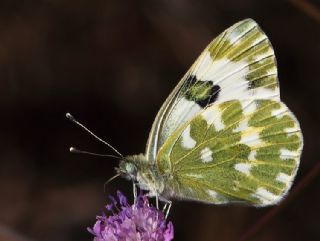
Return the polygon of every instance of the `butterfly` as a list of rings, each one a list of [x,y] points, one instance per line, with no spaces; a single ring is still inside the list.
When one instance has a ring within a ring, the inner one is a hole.
[[[303,144],[303,138],[299,123],[293,114],[281,100],[274,51],[268,38],[253,19],[245,19],[228,28],[209,44],[177,85],[159,110],[151,129],[144,154],[123,157],[119,152],[121,159],[117,169],[118,174],[136,183],[141,189],[149,192],[149,196],[154,196],[169,201],[173,199],[192,200],[213,204],[221,204],[238,203],[257,207],[277,204],[287,193],[291,186],[299,165]]]

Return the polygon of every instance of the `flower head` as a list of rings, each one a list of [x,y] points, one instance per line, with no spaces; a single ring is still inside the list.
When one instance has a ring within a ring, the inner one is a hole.
[[[146,195],[139,195],[135,204],[129,205],[125,196],[119,191],[117,192],[118,202],[114,197],[110,196],[111,203],[106,206],[107,210],[113,213],[110,217],[104,214],[101,216],[97,216],[97,220],[93,228],[88,228],[88,231],[95,235],[94,241],[172,241],[174,234],[172,222],[167,222],[162,212],[150,205]]]

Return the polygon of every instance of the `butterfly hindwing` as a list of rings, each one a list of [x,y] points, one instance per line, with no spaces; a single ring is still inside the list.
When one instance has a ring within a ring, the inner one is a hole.
[[[262,206],[272,205],[280,201],[289,189],[298,167],[302,148],[302,136],[299,124],[296,119],[284,103],[278,101],[261,99],[255,100],[248,99],[227,101],[207,107],[193,118],[175,131],[167,140],[160,150],[157,156],[157,165],[161,173],[166,177],[167,193],[178,198],[196,200],[215,204],[230,203],[241,203]]]
[[[276,63],[273,49],[267,37],[259,27],[256,22],[251,19],[246,19],[232,26],[226,30],[211,42],[192,66],[173,91],[169,96],[158,113],[148,139],[146,151],[146,156],[149,161],[155,161],[158,151],[172,133],[179,127],[191,119],[208,106],[213,104],[235,99],[269,99],[280,100]]]

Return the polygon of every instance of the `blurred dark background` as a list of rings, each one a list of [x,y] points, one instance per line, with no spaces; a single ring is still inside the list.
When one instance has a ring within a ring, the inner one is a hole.
[[[30,240],[67,241],[75,240],[80,241],[93,240],[85,228],[95,223],[95,215],[101,212],[109,194],[114,194],[119,188],[132,198],[132,188],[129,182],[118,178],[103,191],[103,183],[114,174],[117,160],[70,154],[67,149],[72,145],[96,153],[113,153],[65,118],[65,113],[70,112],[100,136],[109,141],[124,154],[132,154],[144,152],[146,140],[155,115],[164,100],[206,45],[222,31],[239,20],[250,17],[257,21],[270,38],[277,56],[282,98],[300,120],[305,140],[305,148],[297,178],[287,201],[279,209],[229,206],[221,207],[189,202],[175,202],[170,217],[175,224],[176,240],[222,241],[237,240],[251,228],[259,232],[246,240],[299,241],[304,240],[313,241],[320,240],[319,219],[320,188],[319,165],[320,77],[320,3],[315,1],[283,0],[238,1],[234,0],[173,0],[151,1],[62,0],[18,1],[9,0],[0,2],[0,108],[1,112],[0,175],[0,241]],[[273,216],[259,228],[255,226],[265,215]]]

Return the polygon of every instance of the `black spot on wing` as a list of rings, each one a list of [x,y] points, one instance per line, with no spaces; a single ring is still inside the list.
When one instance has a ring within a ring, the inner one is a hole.
[[[212,103],[216,101],[219,95],[219,93],[221,89],[219,85],[215,85],[214,86],[213,81],[207,80],[209,81],[198,81],[195,75],[191,75],[186,79],[185,90],[185,97],[187,100],[196,102],[199,106],[203,108]]]
[[[195,75],[188,75],[185,81],[184,82],[184,83],[179,92],[182,93],[183,96],[186,96],[188,91],[197,81],[197,79]]]
[[[262,83],[263,85],[263,78],[259,79],[257,79],[252,81],[248,81],[248,89],[253,89],[257,88],[261,86]]]
[[[188,89],[189,88],[193,85],[198,81],[195,75],[189,75],[186,80],[185,83],[186,83],[185,87]]]
[[[213,85],[211,90],[211,94],[210,98],[208,102],[208,104],[210,104],[216,101],[219,96],[221,88],[219,85]]]
[[[219,93],[221,89],[219,85],[213,85],[210,91],[210,95],[206,98],[202,100],[197,101],[195,102],[203,108],[207,107],[206,106],[211,104],[215,102],[217,99],[219,95]]]

